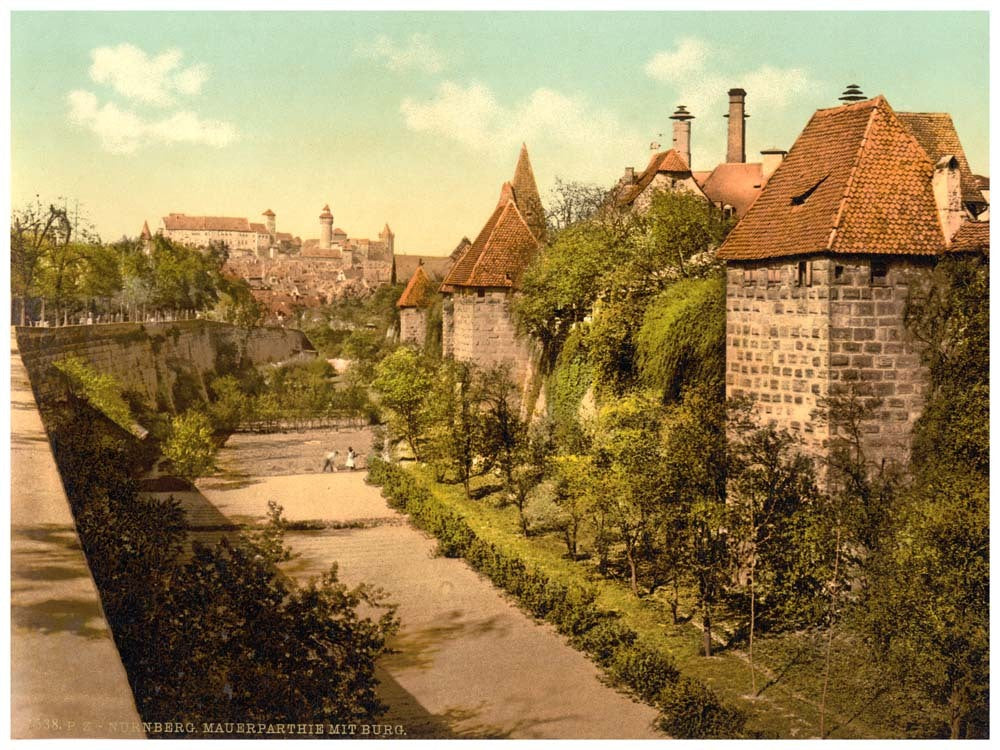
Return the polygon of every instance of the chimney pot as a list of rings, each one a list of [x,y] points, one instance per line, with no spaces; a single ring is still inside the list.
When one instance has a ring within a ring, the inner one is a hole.
[[[677,109],[670,119],[674,120],[672,146],[683,157],[689,169],[692,168],[691,151],[691,125],[690,121],[695,117],[688,112],[685,105],[678,105]]]
[[[765,184],[770,177],[782,162],[787,153],[784,149],[770,148],[761,151],[762,159],[762,180]]]

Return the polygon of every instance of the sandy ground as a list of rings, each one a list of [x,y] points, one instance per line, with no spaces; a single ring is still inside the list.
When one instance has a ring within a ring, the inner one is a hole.
[[[602,684],[597,666],[569,646],[554,629],[525,615],[486,580],[460,560],[434,557],[435,541],[409,525],[403,516],[388,507],[377,489],[364,484],[362,471],[319,474],[324,451],[350,444],[364,457],[371,446],[366,431],[337,433],[320,431],[266,436],[234,435],[220,455],[221,474],[198,482],[199,493],[176,493],[189,510],[196,510],[191,523],[196,528],[264,518],[269,499],[281,504],[289,521],[323,521],[323,530],[289,532],[286,538],[295,555],[285,570],[302,581],[338,563],[341,579],[350,584],[363,581],[380,586],[397,605],[402,628],[393,645],[397,653],[385,658],[380,669],[381,695],[391,708],[385,722],[404,725],[408,737],[609,738],[662,738],[651,726],[656,712]]]

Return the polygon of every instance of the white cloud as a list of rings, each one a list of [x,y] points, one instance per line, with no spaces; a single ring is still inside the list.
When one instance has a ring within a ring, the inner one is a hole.
[[[123,97],[145,104],[163,107],[169,107],[175,104],[177,94],[192,96],[199,93],[208,76],[206,66],[199,64],[182,67],[181,62],[183,54],[180,50],[171,49],[151,57],[143,50],[131,44],[124,43],[116,46],[95,48],[91,53],[92,63],[88,73],[94,82],[109,85]]]
[[[220,121],[203,119],[191,111],[178,111],[166,117],[147,119],[128,109],[124,109],[112,102],[100,103],[96,95],[88,91],[76,90],[68,93],[69,117],[71,122],[92,131],[99,139],[104,149],[114,154],[130,154],[145,146],[160,143],[186,143],[223,147],[236,140],[237,134],[233,125]]]
[[[386,35],[378,35],[372,44],[359,44],[356,50],[359,55],[382,63],[388,69],[395,72],[400,72],[412,69],[428,73],[438,73],[445,67],[444,57],[433,45],[427,34],[414,33],[405,41],[398,43]]]
[[[682,80],[690,74],[699,72],[703,69],[710,50],[708,44],[702,40],[695,38],[682,38],[674,51],[659,51],[645,64],[645,71],[648,76],[657,80],[668,82]]]
[[[527,142],[533,152],[544,152],[560,160],[560,177],[583,179],[585,175],[602,182],[609,181],[608,173],[602,174],[591,169],[608,158],[617,159],[644,140],[612,113],[595,107],[583,97],[566,94],[549,88],[538,88],[525,99],[511,106],[502,105],[490,89],[478,82],[465,86],[452,82],[443,82],[434,97],[424,102],[408,97],[400,104],[406,126],[411,130],[445,137],[475,151],[486,152],[499,158],[515,153],[521,142]]]

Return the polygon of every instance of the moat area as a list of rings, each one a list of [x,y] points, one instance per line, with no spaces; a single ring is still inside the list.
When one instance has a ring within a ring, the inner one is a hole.
[[[602,684],[598,668],[549,626],[526,615],[462,560],[434,557],[436,541],[410,525],[405,516],[388,507],[378,488],[364,484],[364,465],[372,441],[368,430],[313,431],[266,435],[236,434],[219,453],[220,472],[197,482],[198,492],[174,492],[188,511],[193,537],[210,542],[231,525],[258,523],[265,518],[269,500],[278,502],[295,529],[285,535],[294,557],[283,569],[301,582],[318,575],[337,562],[341,579],[351,585],[364,581],[381,587],[397,606],[402,626],[393,643],[396,652],[382,660],[379,672],[382,699],[391,707],[382,724],[403,725],[408,737],[517,738],[662,738],[652,725],[657,712]],[[338,449],[341,467],[349,445],[360,454],[359,470],[322,473],[323,455],[329,450]]]

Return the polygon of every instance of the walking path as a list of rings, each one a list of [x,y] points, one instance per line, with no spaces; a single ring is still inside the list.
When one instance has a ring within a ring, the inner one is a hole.
[[[283,505],[288,521],[317,521],[328,527],[317,531],[288,531],[286,539],[296,556],[284,569],[300,581],[319,574],[337,562],[341,579],[351,585],[364,581],[382,587],[397,605],[402,627],[392,646],[399,652],[381,660],[381,696],[391,707],[385,723],[403,725],[408,737],[611,738],[662,738],[652,727],[656,712],[603,684],[597,667],[549,626],[526,615],[463,561],[434,556],[435,541],[406,523],[405,517],[388,507],[377,488],[365,485],[363,472],[322,473],[199,480],[202,501],[187,492],[182,502],[189,507],[207,501],[214,509],[233,520],[263,519],[270,499]],[[249,474],[254,470],[234,457],[254,455],[253,436],[235,435],[219,457],[232,470],[239,464]],[[269,441],[316,445],[315,456],[320,457],[331,436],[315,444],[310,433],[269,437]],[[201,508],[199,517],[211,517]]]
[[[12,331],[11,348],[11,734],[13,738],[108,737],[144,737],[127,678],[100,604],[100,599],[81,548],[69,506]]]

